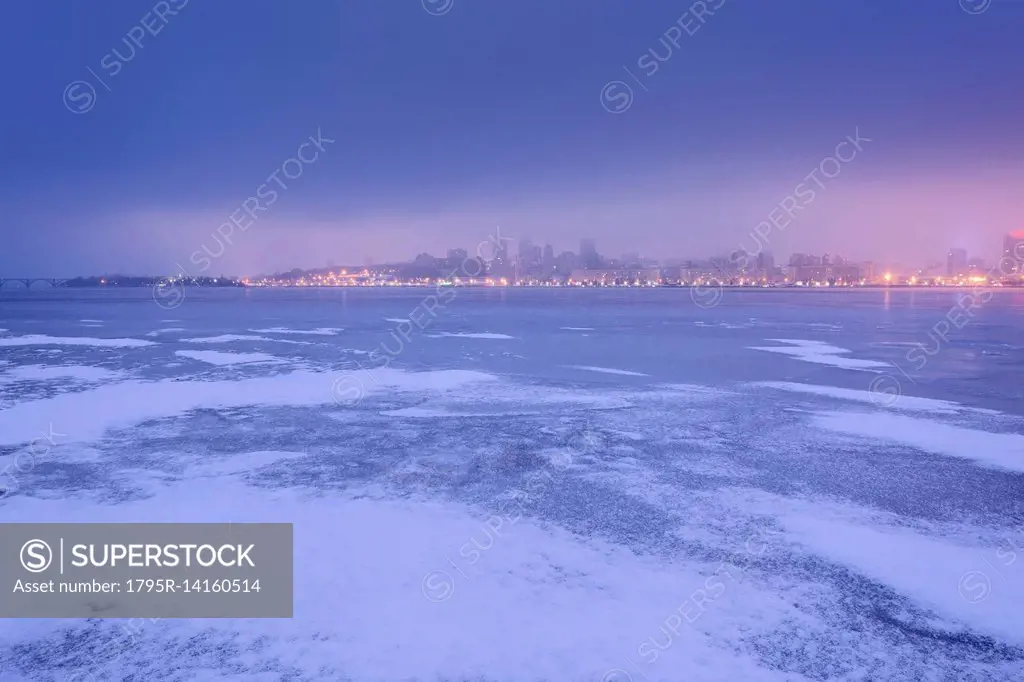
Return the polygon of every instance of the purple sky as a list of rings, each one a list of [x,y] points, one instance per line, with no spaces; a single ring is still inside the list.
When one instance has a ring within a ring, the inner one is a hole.
[[[793,251],[837,253],[889,263],[941,260],[951,246],[994,260],[1004,233],[1024,227],[1024,40],[1024,3],[996,0],[981,14],[967,13],[957,0],[760,3],[706,0],[703,24],[676,2],[582,2],[455,3],[444,16],[432,16],[416,1],[386,8],[372,3],[188,3],[129,51],[149,6],[118,0],[100,6],[19,5],[0,43],[14,69],[9,82],[0,170],[5,248],[0,255],[0,274],[65,276],[108,272],[164,274],[192,264],[204,246],[216,254],[211,273],[250,274],[304,267],[394,260],[475,245],[495,233],[576,251],[581,237],[593,237],[607,256],[634,250],[657,258],[709,256],[759,244],[750,234],[804,184],[816,194],[759,242],[780,261]],[[251,223],[242,206],[318,130],[330,140],[319,153]],[[244,218],[224,248],[212,236],[234,214]],[[849,162],[826,161],[855,130],[868,141],[839,151]],[[47,31],[16,30],[22,20]]]

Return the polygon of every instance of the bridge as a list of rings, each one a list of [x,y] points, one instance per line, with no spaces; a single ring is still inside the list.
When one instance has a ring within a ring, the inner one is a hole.
[[[6,286],[9,288],[18,288],[16,284],[20,284],[22,288],[28,289],[32,288],[32,285],[40,282],[49,284],[51,288],[66,286],[67,278],[0,278],[0,289]]]

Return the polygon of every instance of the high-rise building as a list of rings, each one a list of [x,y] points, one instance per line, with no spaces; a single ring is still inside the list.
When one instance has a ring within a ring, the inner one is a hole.
[[[947,254],[946,275],[952,277],[957,277],[965,275],[968,269],[968,257],[966,249],[955,248],[951,248]]]
[[[526,258],[529,253],[532,249],[532,240],[528,237],[524,237],[519,240],[518,253],[520,259]]]
[[[555,265],[556,263],[553,248],[550,244],[546,244],[543,251],[542,262],[542,268],[545,275],[551,275],[555,269]]]
[[[601,259],[596,248],[596,241],[591,238],[586,238],[581,240],[579,258],[581,266],[586,269],[599,269],[601,266]]]
[[[508,251],[508,242],[505,240],[500,240],[500,244],[494,249],[493,257],[488,264],[487,270],[489,274],[498,277],[505,277],[511,274],[510,261]]]
[[[1008,234],[1004,237],[1002,259],[999,270],[1004,274],[1024,274],[1024,230],[1018,230]]]
[[[568,275],[575,269],[577,269],[579,262],[576,254],[570,251],[564,251],[558,255],[555,262],[555,266],[558,273],[564,275]]]

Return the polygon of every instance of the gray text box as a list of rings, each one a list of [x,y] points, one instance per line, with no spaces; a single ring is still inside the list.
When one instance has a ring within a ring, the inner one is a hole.
[[[66,524],[0,524],[0,618],[291,618],[293,614],[293,524],[240,524],[230,523],[184,524],[145,523],[133,524]]]

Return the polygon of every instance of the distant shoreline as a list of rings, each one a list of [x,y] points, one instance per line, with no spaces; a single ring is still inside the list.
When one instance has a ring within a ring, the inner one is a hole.
[[[684,290],[696,288],[704,291],[721,289],[726,290],[775,292],[782,291],[830,292],[841,291],[884,291],[888,290],[911,291],[967,291],[984,290],[993,291],[1006,290],[1011,291],[1024,290],[1024,284],[1006,284],[992,285],[982,284],[958,286],[900,285],[894,284],[860,285],[849,286],[843,285],[800,286],[794,285],[759,286],[723,284],[670,284],[639,286],[623,285],[506,285],[414,283],[375,285],[332,286],[326,285],[275,285],[271,286],[237,283],[208,285],[178,284],[168,288],[219,290],[241,289],[248,290],[369,290],[454,288],[461,289],[500,290]],[[6,286],[0,287],[0,293],[65,291],[74,290],[128,290],[151,289],[157,285],[109,285],[67,286],[63,285],[51,286],[16,287]]]

